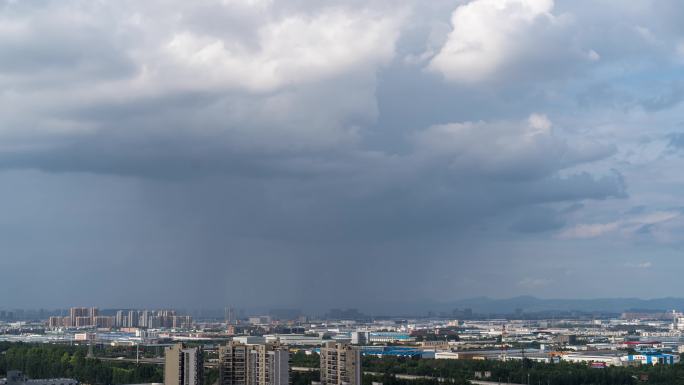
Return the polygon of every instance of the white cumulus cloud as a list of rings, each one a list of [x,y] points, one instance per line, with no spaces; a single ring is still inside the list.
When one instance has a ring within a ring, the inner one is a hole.
[[[184,31],[174,34],[166,44],[160,44],[161,50],[155,60],[161,78],[168,78],[169,74],[180,75],[190,83],[200,87],[215,86],[236,87],[259,91],[268,91],[282,86],[315,81],[328,76],[335,75],[355,67],[386,63],[392,57],[398,33],[399,15],[382,15],[369,10],[356,10],[332,9],[316,15],[294,15],[270,21],[255,28],[256,41],[254,46],[245,45],[239,36],[235,37],[213,34],[203,31]]]
[[[574,143],[553,132],[551,120],[544,114],[533,113],[525,121],[459,122],[432,126],[416,134],[414,139],[419,154],[426,157],[434,157],[447,160],[453,169],[483,175],[508,178],[513,177],[523,178],[543,176],[574,165],[599,159],[612,154],[613,148],[597,143]]]
[[[442,73],[447,79],[466,82],[475,82],[485,78],[504,64],[510,56],[516,54],[516,39],[523,37],[531,28],[538,18],[554,19],[550,13],[553,7],[553,0],[476,0],[457,8],[452,15],[452,22],[453,28],[446,43],[430,64],[431,68]]]
[[[571,58],[575,60],[596,61],[601,57],[593,50],[575,48],[566,28],[572,19],[564,15],[558,16],[553,14],[554,0],[475,0],[456,8],[451,17],[452,30],[449,34],[446,42],[430,62],[428,68],[441,74],[449,81],[464,83],[476,83],[495,78],[498,73],[504,73],[513,76],[522,74],[521,68],[534,72],[538,75],[552,67],[563,67],[563,62]]]

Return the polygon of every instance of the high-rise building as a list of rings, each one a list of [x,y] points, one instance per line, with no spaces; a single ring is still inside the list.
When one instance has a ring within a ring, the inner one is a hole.
[[[176,328],[183,329],[190,328],[192,325],[192,317],[190,316],[184,315],[186,316],[173,316],[171,317],[172,323],[172,328]]]
[[[63,318],[63,323],[68,327],[95,327],[95,318],[98,314],[98,309],[94,307],[89,308],[85,307],[73,307],[69,309],[69,316]]]
[[[82,317],[76,317],[75,320],[75,324],[72,326],[81,327],[85,327],[94,326],[92,322],[94,321],[88,316],[84,316]]]
[[[330,342],[322,347],[320,351],[320,361],[321,385],[361,385],[361,354],[358,348],[348,344],[341,344]]]
[[[79,319],[82,319],[84,317],[89,317],[90,309],[85,307],[72,307],[69,312],[70,324],[71,327],[81,326],[85,326],[83,321],[79,322]]]
[[[88,308],[82,307],[71,307],[69,311],[69,317],[73,319],[77,318],[75,317],[79,317],[86,316],[88,313]]]
[[[201,347],[187,348],[182,343],[165,348],[164,385],[203,385],[204,379],[204,373],[203,352]]]
[[[130,310],[128,313],[127,327],[138,327],[139,315],[138,311],[134,310]]]
[[[275,344],[267,344],[253,345],[248,357],[249,371],[248,380],[248,385],[288,385],[289,381],[289,350],[284,346],[277,343]]]
[[[363,345],[368,343],[370,339],[370,332],[366,331],[355,331],[351,332],[351,343],[354,344],[359,345]]]
[[[99,316],[99,309],[95,307],[88,308],[86,307],[73,307],[69,309],[69,316],[66,317],[54,316],[49,317],[48,323],[48,327],[52,329],[65,327],[70,328],[76,327],[79,328],[90,328],[97,327],[108,328],[112,326],[113,317]]]
[[[139,322],[140,327],[145,328],[149,328],[151,327],[152,319],[151,321],[152,316],[151,312],[147,310],[143,310],[140,317]]]
[[[173,317],[177,315],[176,314],[175,310],[158,310],[157,312],[157,316],[159,320],[159,327],[170,328],[174,327],[173,326]]]
[[[237,320],[237,316],[234,308],[230,307],[226,307],[224,310],[225,320],[228,325],[230,325],[235,324]]]
[[[219,385],[247,385],[247,361],[249,353],[249,349],[247,345],[235,342],[236,341],[230,341],[224,346],[219,347]]]
[[[289,385],[289,351],[287,347],[279,343],[259,344],[243,344],[236,341],[231,341],[225,346],[219,348],[219,385]]]
[[[680,330],[684,330],[684,317],[675,317],[674,320],[674,329]]]
[[[93,323],[95,327],[100,328],[112,328],[114,325],[114,317],[108,316],[95,316],[93,320]]]
[[[126,327],[126,317],[123,310],[119,310],[116,312],[115,321],[115,326],[118,327]]]
[[[191,316],[185,315],[176,315],[176,310],[121,310],[117,311],[113,323],[114,327],[123,328],[173,328],[184,329],[191,328],[193,324],[193,320]]]
[[[55,316],[50,316],[48,322],[48,326],[50,329],[54,329],[59,328],[64,326],[63,323],[63,317]]]

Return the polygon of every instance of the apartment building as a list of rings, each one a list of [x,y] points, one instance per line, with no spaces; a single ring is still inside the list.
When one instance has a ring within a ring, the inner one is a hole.
[[[219,348],[219,385],[289,385],[289,352],[287,347],[279,343],[257,344],[246,344],[236,341],[231,341],[226,345]]]
[[[329,342],[324,345],[320,351],[320,363],[321,385],[361,385],[361,354],[359,349],[349,344],[344,344]]]
[[[203,352],[200,347],[188,348],[183,344],[176,344],[165,349],[164,385],[203,385],[204,379],[204,371]]]

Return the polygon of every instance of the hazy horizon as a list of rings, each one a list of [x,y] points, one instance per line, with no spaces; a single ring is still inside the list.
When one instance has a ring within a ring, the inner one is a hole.
[[[490,314],[524,314],[530,316],[553,313],[558,314],[565,312],[598,313],[647,312],[657,312],[684,311],[684,297],[636,298],[544,298],[533,296],[517,296],[504,298],[477,297],[458,299],[442,302],[427,300],[412,302],[361,302],[344,306],[319,307],[311,305],[303,306],[286,306],[280,303],[271,306],[250,304],[243,306],[221,306],[217,303],[212,306],[178,306],[171,304],[155,304],[132,306],[109,306],[95,303],[81,304],[71,304],[67,306],[6,308],[0,307],[0,310],[11,311],[21,310],[31,312],[45,311],[53,313],[68,314],[69,307],[98,307],[101,313],[116,310],[149,310],[174,309],[183,314],[192,314],[223,318],[226,308],[230,307],[242,317],[250,316],[299,312],[303,315],[318,317],[327,315],[333,310],[356,310],[363,314],[375,317],[423,317],[429,314],[436,316],[448,316],[452,318],[462,318],[464,311],[471,311],[480,316]]]

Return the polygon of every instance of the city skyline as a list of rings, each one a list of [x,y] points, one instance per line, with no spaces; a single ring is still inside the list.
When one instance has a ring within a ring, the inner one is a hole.
[[[0,264],[1,308],[64,308],[81,304],[106,308],[127,307],[224,308],[374,309],[376,313],[411,307],[421,311],[466,299],[529,296],[551,299],[683,297],[684,243],[684,120],[684,5],[678,0],[627,2],[616,0],[447,0],[427,3],[418,0],[242,1],[0,1]]]
[[[40,309],[0,309],[0,322],[45,320],[50,329],[82,327],[123,328],[183,328],[193,324],[193,318],[205,321],[223,320],[228,325],[268,323],[272,321],[294,321],[344,319],[350,320],[399,319],[408,317],[450,319],[482,319],[494,317],[520,317],[526,319],[543,319],[551,317],[605,317],[631,313],[669,314],[684,311],[684,298],[658,298],[645,300],[636,298],[551,299],[523,296],[501,299],[480,297],[445,303],[432,302],[383,304],[359,308],[355,307],[322,309],[309,307],[297,308],[240,307],[208,308],[149,308],[137,308],[129,306],[122,308],[77,307]]]

